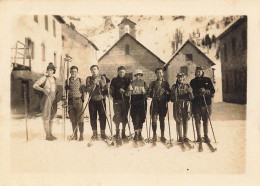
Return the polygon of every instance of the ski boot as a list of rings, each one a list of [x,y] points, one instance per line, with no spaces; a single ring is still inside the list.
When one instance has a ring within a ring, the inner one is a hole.
[[[52,135],[46,135],[46,140],[51,141],[55,140],[50,136]]]
[[[207,143],[211,142],[207,135],[204,135],[204,139],[203,139],[205,143]]]
[[[191,140],[186,137],[185,136],[183,141],[185,142],[189,142]]]
[[[135,141],[139,140],[138,139],[138,135],[136,131],[133,139]]]
[[[120,137],[119,130],[117,132],[116,130],[116,134],[113,136],[117,141]]]
[[[125,130],[122,130],[122,134],[121,135],[123,140],[127,139],[127,136],[125,134]]]
[[[142,136],[141,132],[140,131],[138,138],[139,141],[143,141],[144,139]]]
[[[167,142],[166,141],[166,137],[165,139],[163,132],[161,135],[161,138],[160,138],[163,143]]]
[[[107,137],[105,133],[105,130],[101,130],[101,137],[103,140],[107,139]]]
[[[83,141],[83,133],[80,133],[79,141]]]
[[[179,137],[178,141],[179,143],[183,143],[184,141],[183,137]]]
[[[153,135],[152,141],[151,139],[152,142],[156,142],[157,140],[157,136],[155,132]]]
[[[91,138],[93,140],[97,140],[98,138],[97,131],[93,131],[93,134]]]

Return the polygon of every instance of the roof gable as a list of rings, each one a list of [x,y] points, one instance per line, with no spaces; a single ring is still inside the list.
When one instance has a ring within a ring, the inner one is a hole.
[[[236,19],[229,24],[219,35],[216,39],[221,39],[223,37],[235,28],[240,24],[246,21],[247,21],[247,16],[241,16],[243,17],[238,17],[240,18]]]
[[[135,42],[147,51],[153,56],[158,59],[158,61],[164,64],[166,63],[163,61],[156,55],[147,48],[142,44],[134,38],[134,37],[127,33],[125,33],[110,49],[104,54],[99,58],[98,62],[104,58],[107,54],[109,54],[110,51],[121,42],[124,38],[129,37],[131,37],[129,38],[135,41]]]
[[[118,24],[118,26],[124,23],[128,23],[132,25],[136,25],[137,24],[132,21],[126,18],[121,19],[123,20]]]
[[[189,40],[187,40],[173,55],[166,65],[165,66],[164,68],[166,69],[173,60],[182,49],[188,44],[189,44],[200,54],[207,59],[208,63],[210,63],[211,66],[213,66],[216,64],[206,55],[196,46]]]

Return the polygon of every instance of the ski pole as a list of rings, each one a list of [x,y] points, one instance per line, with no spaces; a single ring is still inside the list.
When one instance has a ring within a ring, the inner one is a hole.
[[[175,102],[173,103],[174,105],[174,114],[176,121],[177,119],[177,92],[175,95]],[[176,131],[177,141],[179,141],[179,135],[177,125],[177,121],[176,124]]]
[[[205,95],[203,93],[203,97],[205,105],[207,110],[208,118],[210,122],[210,124],[214,138],[216,144],[217,143],[216,140],[213,128],[211,121],[209,112],[207,104],[205,99]]]
[[[107,117],[106,110],[104,105],[103,100],[101,100],[102,104],[106,118],[111,133],[111,137],[112,137],[112,129],[111,129],[110,123],[109,123],[108,117]],[[102,97],[102,95],[100,89],[99,89],[99,92]],[[105,99],[104,100],[105,100]]]
[[[27,87],[25,82],[23,83],[24,85],[24,101],[25,113],[25,117],[26,131],[26,139],[28,142],[28,123],[27,118],[28,120],[27,111],[28,113],[27,106]]]
[[[96,88],[96,85],[94,85],[94,87],[91,93],[90,95],[89,93],[89,97],[87,102],[83,110],[79,116],[80,118],[82,115],[82,113],[83,115],[89,103],[92,96],[92,94]],[[70,140],[73,138],[74,138],[74,134],[78,127],[78,123],[76,127],[73,131],[73,134],[67,138]]]
[[[123,105],[125,117],[127,118],[127,112],[126,114],[127,111],[126,110],[124,98],[123,94],[120,95],[122,95]],[[130,138],[132,135],[131,133],[129,121],[128,121],[129,135]],[[130,98],[131,100],[131,96],[130,94]]]
[[[145,96],[144,99],[144,105],[145,115],[146,119],[145,117],[146,125],[147,139],[147,140],[144,141],[148,143],[148,136],[149,138],[148,134],[148,130],[147,119],[147,103],[145,99]]]
[[[153,108],[153,100],[151,100],[150,111],[150,121],[149,132],[149,136],[148,140],[151,141],[150,135],[152,122],[152,118]]]
[[[169,131],[170,143],[171,147],[172,145],[171,132],[170,127],[170,123],[169,114],[168,101],[167,103],[167,108],[168,122]]]
[[[194,124],[193,115],[192,108],[192,104],[190,101],[191,113],[192,124],[193,130],[194,138],[194,142],[196,145],[196,140],[195,131]]]
[[[108,97],[109,109],[110,119],[111,127],[111,131],[113,131],[112,128],[112,123],[113,125],[112,120],[112,115],[111,110],[110,97],[110,87],[108,87]],[[113,133],[110,134],[113,136]]]

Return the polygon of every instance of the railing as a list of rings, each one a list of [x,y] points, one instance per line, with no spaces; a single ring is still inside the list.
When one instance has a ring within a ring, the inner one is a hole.
[[[29,48],[23,43],[19,41],[17,41],[15,47],[10,49],[15,52],[13,53],[12,51],[11,60],[11,61],[13,68],[17,68],[19,66],[25,69],[31,70],[31,57],[29,52]]]

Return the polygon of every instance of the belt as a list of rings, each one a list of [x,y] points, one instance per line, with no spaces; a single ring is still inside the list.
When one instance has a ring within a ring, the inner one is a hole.
[[[82,98],[80,97],[76,98],[70,98],[68,99],[75,100],[80,100]]]

